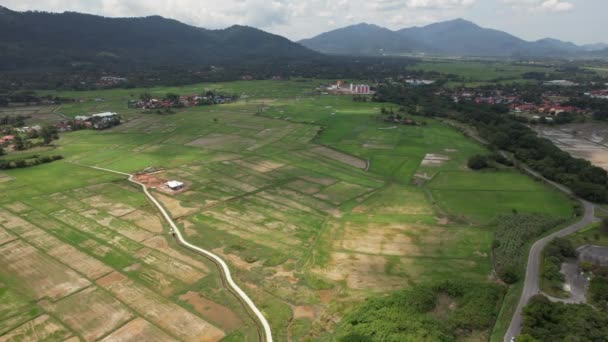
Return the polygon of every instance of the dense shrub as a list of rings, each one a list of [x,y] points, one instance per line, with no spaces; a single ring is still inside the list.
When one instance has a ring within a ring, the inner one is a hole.
[[[487,157],[480,155],[475,155],[471,157],[470,157],[467,164],[470,169],[477,170],[483,169],[488,167]]]
[[[510,214],[499,216],[496,220],[496,227],[494,233],[493,253],[495,268],[499,277],[507,283],[511,284],[516,282],[522,277],[527,253],[527,244],[545,232],[553,228],[562,222],[562,220],[541,215],[527,214]]]
[[[493,324],[504,292],[502,287],[494,284],[477,284],[454,281],[448,281],[436,284],[418,285],[410,289],[393,293],[389,296],[369,299],[345,317],[335,331],[339,341],[452,341],[466,336],[474,331],[489,329]],[[454,301],[454,305],[444,309],[443,313],[436,313],[437,300],[440,295],[445,295]]]
[[[43,156],[41,157],[36,155],[26,158],[11,160],[0,160],[0,169],[7,169],[24,168],[38,165],[52,162],[54,161],[63,159],[63,156],[58,155],[50,156]]]
[[[608,314],[595,310],[591,306],[584,304],[578,304],[576,305],[552,302],[544,296],[539,295],[532,298],[527,306],[523,310],[524,321],[522,329],[522,333],[539,341],[578,341],[582,342],[601,341],[606,341],[608,338]]]
[[[596,275],[591,279],[589,286],[589,299],[591,303],[599,309],[606,311],[608,311],[608,278],[600,275]]]

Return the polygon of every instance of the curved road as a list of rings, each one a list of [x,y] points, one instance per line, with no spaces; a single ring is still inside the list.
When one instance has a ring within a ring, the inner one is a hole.
[[[540,289],[538,285],[540,273],[542,251],[549,242],[558,237],[563,237],[571,234],[595,222],[595,217],[594,212],[595,206],[591,203],[582,199],[578,199],[584,207],[584,214],[580,221],[552,234],[545,237],[535,242],[532,246],[529,253],[526,271],[524,286],[516,311],[512,319],[504,338],[504,342],[510,342],[515,337],[519,335],[523,321],[522,312],[523,309],[531,297],[540,293]],[[536,172],[524,165],[519,165],[523,170],[531,175],[544,181],[570,196],[573,196],[572,191],[564,186],[546,179]]]
[[[184,239],[181,232],[170,216],[158,201],[150,193],[145,185],[135,180],[134,179],[134,175],[113,170],[80,164],[73,162],[68,162],[70,163],[99,170],[127,176],[129,181],[142,187],[143,190],[146,196],[157,208],[171,227],[171,232],[174,233],[180,243],[190,249],[200,253],[213,260],[220,268],[224,275],[227,282],[230,287],[242,300],[256,316],[259,321],[263,326],[266,342],[273,342],[272,334],[269,323],[254,303],[242,289],[234,282],[228,265],[218,256],[213,253],[189,243],[189,242]]]

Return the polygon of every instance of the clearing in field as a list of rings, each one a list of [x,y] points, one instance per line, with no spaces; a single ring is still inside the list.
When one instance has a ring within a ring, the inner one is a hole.
[[[311,149],[311,151],[318,154],[328,158],[332,159],[359,169],[365,169],[367,166],[367,162],[358,158],[336,150],[324,146],[320,146]]]

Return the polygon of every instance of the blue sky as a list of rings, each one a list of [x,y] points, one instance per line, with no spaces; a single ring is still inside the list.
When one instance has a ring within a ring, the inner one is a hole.
[[[296,40],[309,37],[333,29],[362,22],[372,23],[393,29],[423,25],[439,21],[460,18],[468,19],[482,26],[503,30],[528,40],[552,37],[581,44],[585,43],[608,42],[608,22],[605,18],[608,11],[608,0],[153,0],[0,0],[0,4],[14,10],[77,11],[114,17],[129,16],[161,15],[206,28],[221,28],[236,24],[249,25]]]

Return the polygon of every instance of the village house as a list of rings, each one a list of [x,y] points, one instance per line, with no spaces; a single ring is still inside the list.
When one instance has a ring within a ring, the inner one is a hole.
[[[598,90],[586,93],[584,94],[592,98],[608,100],[608,89],[604,90]]]
[[[578,84],[574,82],[566,80],[551,80],[553,81],[548,81],[544,82],[544,85],[547,86],[559,86],[564,87],[577,86]]]
[[[432,80],[416,79],[408,79],[404,81],[407,83],[407,84],[415,86],[426,85],[434,84],[436,82]]]
[[[0,146],[5,146],[13,142],[15,138],[13,135],[7,135],[0,138]]]
[[[127,78],[112,76],[104,76],[99,79],[97,85],[104,86],[110,86],[114,85],[128,82]]]
[[[347,88],[342,80],[338,80],[335,84],[327,85],[322,85],[317,89],[323,90],[327,90],[328,93],[336,95],[373,95],[375,92],[371,90],[370,86],[366,84],[350,84]]]
[[[183,182],[173,180],[171,181],[167,181],[169,182],[165,183],[168,188],[174,191],[177,191],[183,189],[185,185]]]

